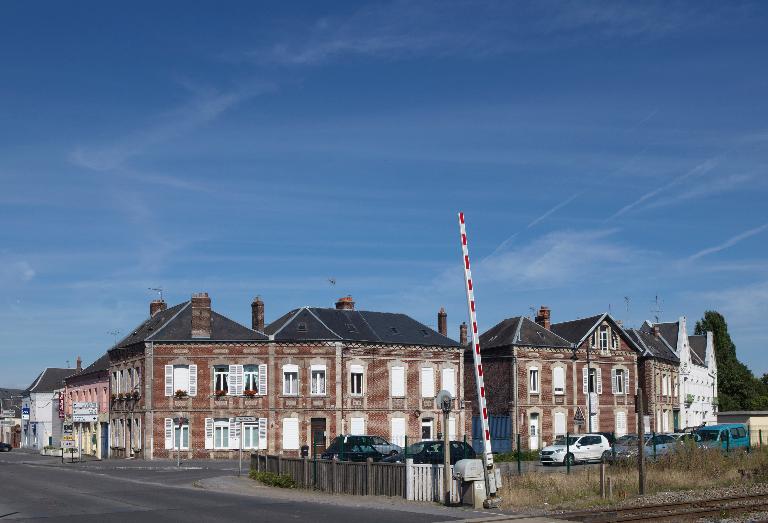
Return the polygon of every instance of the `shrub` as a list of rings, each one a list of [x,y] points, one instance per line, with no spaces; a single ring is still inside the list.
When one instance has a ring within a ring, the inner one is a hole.
[[[513,452],[501,453],[494,455],[494,461],[499,462],[513,462],[517,461],[517,457],[518,451],[511,451]],[[524,450],[520,451],[520,461],[538,461],[540,456],[539,451],[537,450]]]
[[[266,485],[282,488],[296,488],[296,484],[290,476],[286,475],[281,475],[271,472],[250,470],[249,477]]]

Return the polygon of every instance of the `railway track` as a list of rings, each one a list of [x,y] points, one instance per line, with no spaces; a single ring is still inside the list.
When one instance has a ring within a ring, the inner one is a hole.
[[[760,494],[717,498],[687,502],[603,509],[563,513],[556,517],[571,521],[580,521],[586,523],[606,523],[621,522],[628,523],[644,521],[694,521],[700,518],[722,516],[761,511],[768,511],[768,494]]]

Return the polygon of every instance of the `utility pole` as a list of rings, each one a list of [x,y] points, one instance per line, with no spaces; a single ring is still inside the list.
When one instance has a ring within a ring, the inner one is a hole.
[[[638,417],[637,431],[638,433],[638,465],[639,495],[645,495],[645,466],[644,447],[645,449],[644,434],[645,430],[644,425],[644,412],[643,389],[639,388],[637,393],[636,402]]]

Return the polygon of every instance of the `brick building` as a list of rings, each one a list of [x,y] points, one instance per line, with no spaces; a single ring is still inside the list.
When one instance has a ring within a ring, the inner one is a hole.
[[[66,422],[72,422],[73,403],[78,402],[97,403],[97,422],[73,422],[74,435],[79,438],[79,447],[84,455],[90,455],[103,459],[109,456],[109,410],[110,404],[109,355],[105,354],[85,368],[80,370],[81,365],[79,356],[77,366],[78,372],[64,380],[64,414]]]
[[[213,311],[207,293],[170,308],[157,299],[150,306],[151,317],[109,351],[111,360],[113,445],[114,455],[142,455],[147,458],[173,456],[180,446],[182,457],[231,458],[242,438],[244,448],[296,454],[303,444],[324,446],[327,437],[337,433],[374,433],[395,439],[432,437],[442,430],[433,397],[441,387],[451,388],[461,397],[462,354],[456,342],[404,315],[355,310],[351,297],[341,298],[334,309],[304,307],[290,312],[264,327],[264,304],[258,297],[252,304],[252,328],[247,328]],[[255,416],[257,423],[245,424],[241,437],[234,417]],[[458,409],[453,427],[462,427],[463,411]],[[445,327],[444,312],[437,323]]]
[[[570,432],[602,431],[615,432],[619,435],[636,430],[634,394],[637,386],[637,367],[638,349],[625,330],[609,314],[605,314],[552,325],[550,309],[542,306],[534,322],[522,316],[506,319],[481,335],[480,342],[483,353],[483,364],[489,414],[510,417],[509,439],[519,432],[523,448],[537,449],[553,441],[556,436]],[[474,374],[465,374],[466,398],[476,410]],[[586,421],[582,426],[575,426],[574,418],[579,409]],[[471,352],[466,352],[466,361],[471,361]]]

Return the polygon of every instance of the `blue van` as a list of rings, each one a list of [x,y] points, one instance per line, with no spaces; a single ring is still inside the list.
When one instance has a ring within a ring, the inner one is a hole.
[[[701,438],[700,445],[707,448],[711,448],[734,449],[738,448],[745,449],[749,447],[750,443],[748,433],[748,429],[745,424],[733,423],[705,426],[695,431]]]

